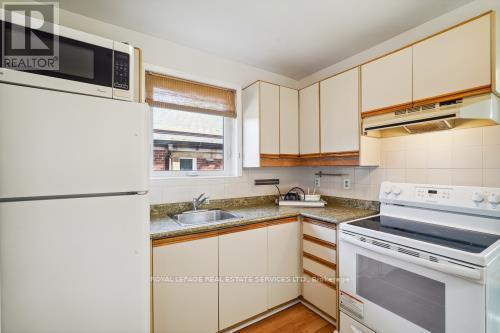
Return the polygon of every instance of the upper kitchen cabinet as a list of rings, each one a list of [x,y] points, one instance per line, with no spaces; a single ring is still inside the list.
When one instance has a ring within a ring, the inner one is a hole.
[[[277,160],[281,154],[290,155],[298,155],[298,91],[262,81],[258,81],[243,90],[242,95],[243,117],[243,167],[262,167],[261,158],[265,158],[268,160]]]
[[[320,152],[320,137],[319,130],[320,132],[319,91],[319,83],[316,83],[299,91],[300,133],[300,155],[318,155]]]
[[[462,97],[490,91],[492,71],[491,62],[491,24],[492,14],[487,14],[420,42],[413,46],[413,102],[439,101],[453,96]]]
[[[321,153],[358,152],[359,146],[359,68],[355,68],[320,82],[321,145]]]
[[[298,94],[298,90],[280,86],[279,91],[280,124],[279,128],[280,142],[280,155],[291,156],[295,157],[299,155],[299,115]]]
[[[279,154],[280,150],[280,138],[278,129],[280,117],[279,101],[280,87],[276,85],[260,81],[259,86],[260,104],[259,102],[260,114],[260,154]]]
[[[374,111],[391,107],[400,107],[409,106],[412,101],[412,49],[409,47],[372,61],[361,66],[362,90],[362,95],[361,99],[362,103],[362,112]]]

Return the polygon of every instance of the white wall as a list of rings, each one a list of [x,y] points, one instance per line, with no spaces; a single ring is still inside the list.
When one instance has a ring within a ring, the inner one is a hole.
[[[500,12],[500,0],[476,0],[414,28],[396,36],[384,42],[312,74],[304,78],[299,81],[299,87],[302,88],[321,80],[350,68],[357,66],[365,62],[412,43],[457,24],[488,11],[493,10]]]

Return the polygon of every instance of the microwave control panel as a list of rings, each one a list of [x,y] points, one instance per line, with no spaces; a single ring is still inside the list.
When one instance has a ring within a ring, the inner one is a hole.
[[[115,49],[114,54],[114,65],[113,86],[114,88],[124,90],[129,90],[130,72],[130,55],[126,53],[117,51]]]

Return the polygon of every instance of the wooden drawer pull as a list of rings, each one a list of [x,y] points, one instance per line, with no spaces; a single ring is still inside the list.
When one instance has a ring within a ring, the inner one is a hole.
[[[305,217],[303,218],[303,222],[308,223],[314,224],[325,228],[332,229],[336,229],[336,225],[332,223],[321,221]]]
[[[305,269],[303,269],[303,273],[306,275],[310,276],[310,277],[315,279],[319,282],[335,290],[336,290],[336,284],[321,277]]]
[[[325,241],[305,234],[303,235],[303,239],[317,244],[328,248],[336,250],[336,244]]]
[[[336,264],[323,259],[309,253],[305,252],[303,252],[303,255],[304,257],[309,259],[318,263],[334,270],[336,270]]]

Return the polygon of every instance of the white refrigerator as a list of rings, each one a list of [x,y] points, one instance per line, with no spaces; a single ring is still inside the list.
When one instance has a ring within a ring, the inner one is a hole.
[[[99,333],[135,333],[150,332],[150,285],[149,204],[148,197],[150,142],[150,111],[148,105],[5,84],[0,84],[0,295],[1,305],[0,320],[2,333],[72,332]]]

